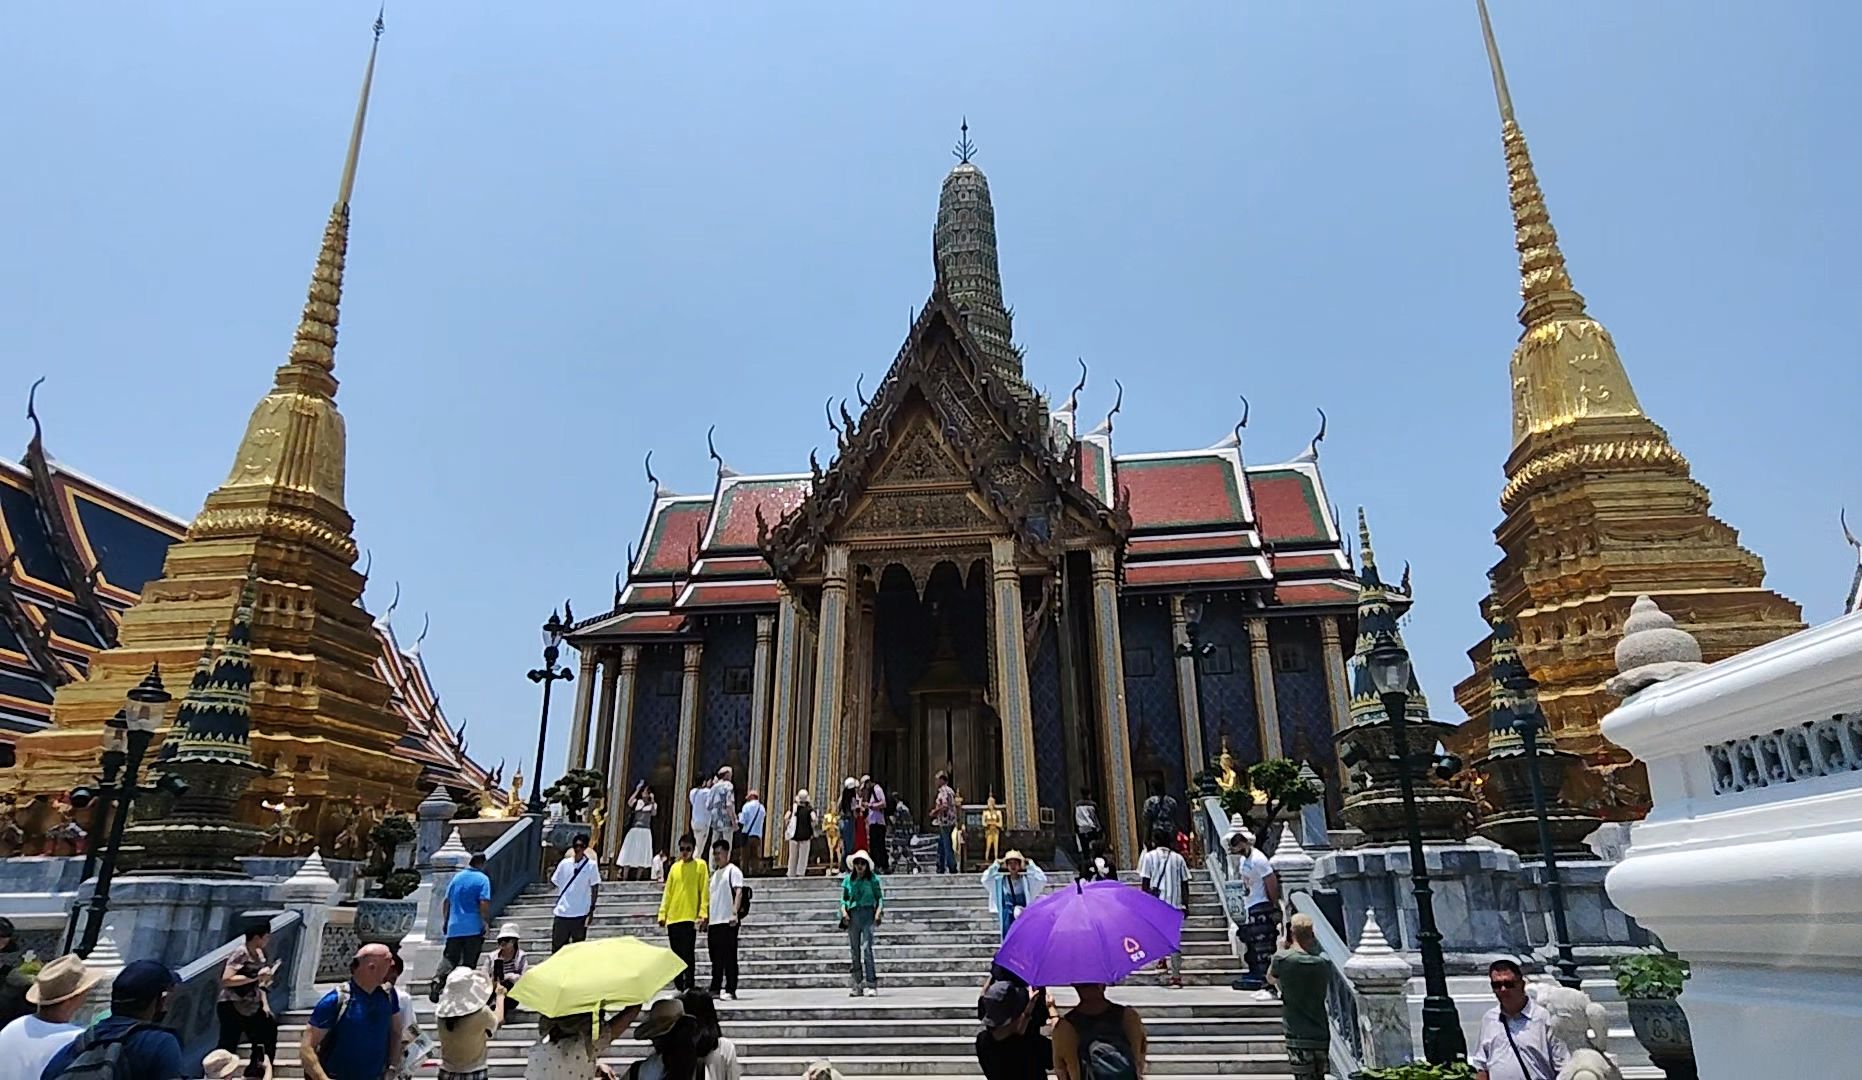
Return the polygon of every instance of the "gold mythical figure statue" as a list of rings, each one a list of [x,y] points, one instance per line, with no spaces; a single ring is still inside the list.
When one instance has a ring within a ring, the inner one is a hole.
[[[985,863],[993,864],[1000,856],[1000,839],[1005,823],[1004,812],[999,806],[992,791],[982,812],[982,824],[985,842]]]
[[[844,854],[844,847],[837,812],[834,806],[830,805],[822,815],[821,826],[827,841],[830,866],[837,872],[841,867]]]
[[[966,824],[963,812],[964,803],[962,793],[953,788],[953,802],[957,810],[957,820],[951,828],[951,841],[954,859],[957,868],[961,871],[966,843]]]
[[[342,817],[343,825],[333,841],[331,849],[335,857],[343,859],[355,859],[361,857],[364,845],[363,834],[373,826],[369,820],[370,810],[364,803],[360,794],[356,792],[345,806]]]
[[[261,801],[261,808],[272,815],[274,819],[264,834],[264,846],[276,854],[294,855],[302,845],[314,840],[313,834],[299,829],[296,823],[300,814],[310,807],[308,803],[292,803],[296,795],[294,783],[290,783],[280,802]]]
[[[1233,790],[1241,786],[1242,781],[1237,769],[1237,762],[1231,751],[1228,738],[1225,733],[1221,740],[1221,746],[1218,762],[1220,771],[1218,783],[1221,790],[1226,791]]]
[[[599,861],[602,850],[607,818],[605,796],[597,794],[591,799],[587,808],[590,838],[590,847]]]

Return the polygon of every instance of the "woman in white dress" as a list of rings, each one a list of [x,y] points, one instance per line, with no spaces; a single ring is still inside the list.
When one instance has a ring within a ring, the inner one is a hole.
[[[641,1012],[641,1005],[632,1005],[604,1023],[599,1023],[594,1015],[586,1013],[539,1019],[539,1040],[525,1055],[524,1080],[614,1080],[614,1070],[599,1061],[600,1056]]]
[[[628,801],[628,827],[618,859],[625,880],[644,880],[649,876],[653,863],[653,850],[652,827],[657,808],[653,791],[643,780],[637,785]]]

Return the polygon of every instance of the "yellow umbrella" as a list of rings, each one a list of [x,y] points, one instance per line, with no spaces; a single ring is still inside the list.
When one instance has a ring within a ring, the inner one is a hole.
[[[571,943],[545,960],[529,968],[508,993],[510,997],[539,1014],[553,1017],[598,1011],[607,1006],[644,1004],[686,968],[685,962],[668,949],[649,944],[631,935]]]

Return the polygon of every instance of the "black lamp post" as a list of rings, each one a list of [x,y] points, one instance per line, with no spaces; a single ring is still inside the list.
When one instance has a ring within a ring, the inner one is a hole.
[[[542,628],[544,666],[528,673],[529,680],[543,684],[543,694],[533,788],[528,807],[530,813],[540,815],[546,810],[542,795],[543,762],[547,743],[547,729],[552,685],[556,681],[573,681],[573,673],[567,666],[557,667],[561,644],[567,626],[554,610]]]
[[[1412,665],[1407,650],[1394,635],[1382,634],[1365,657],[1370,678],[1391,724],[1410,857],[1413,888],[1419,923],[1418,941],[1425,982],[1425,995],[1422,1007],[1423,1045],[1426,1059],[1436,1066],[1466,1060],[1466,1043],[1456,1008],[1448,992],[1440,934],[1435,918],[1432,893],[1416,804],[1406,716]]]
[[[94,791],[80,787],[73,792],[73,796],[86,795],[90,797],[91,816],[80,882],[90,880],[96,869],[99,857],[108,840],[109,810],[116,797],[117,779],[127,757],[127,712],[120,709],[105,725],[99,785]],[[71,951],[78,930],[82,901],[74,903],[73,918],[68,922],[64,943],[64,952]]]
[[[1512,695],[1512,728],[1521,737],[1553,918],[1559,983],[1570,988],[1580,988],[1576,962],[1571,946],[1561,878],[1551,835],[1546,796],[1541,775],[1538,748],[1538,734],[1547,727],[1536,697],[1536,681],[1520,670],[1507,681],[1506,688]]]
[[[137,798],[153,789],[139,786],[139,769],[156,732],[160,729],[172,696],[164,689],[158,665],[153,666],[141,682],[128,693],[128,705],[105,725],[104,754],[106,785],[113,771],[109,766],[113,755],[126,766],[120,789],[115,795],[113,811],[83,932],[74,952],[87,959],[98,943],[109,904],[110,892],[131,807]]]
[[[1192,679],[1198,722],[1207,740],[1209,730],[1204,698],[1202,675],[1202,660],[1214,653],[1214,644],[1201,640],[1200,624],[1204,609],[1204,601],[1199,595],[1191,593],[1184,596],[1180,604],[1185,624],[1185,641],[1175,646],[1175,653],[1178,657],[1191,657]],[[1207,746],[1203,749],[1207,758]]]

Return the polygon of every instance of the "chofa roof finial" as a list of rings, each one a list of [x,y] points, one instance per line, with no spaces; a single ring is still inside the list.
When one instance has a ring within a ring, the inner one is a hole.
[[[965,115],[960,126],[960,139],[953,150],[953,155],[959,159],[960,164],[970,164],[976,148],[968,134],[967,116]]]

